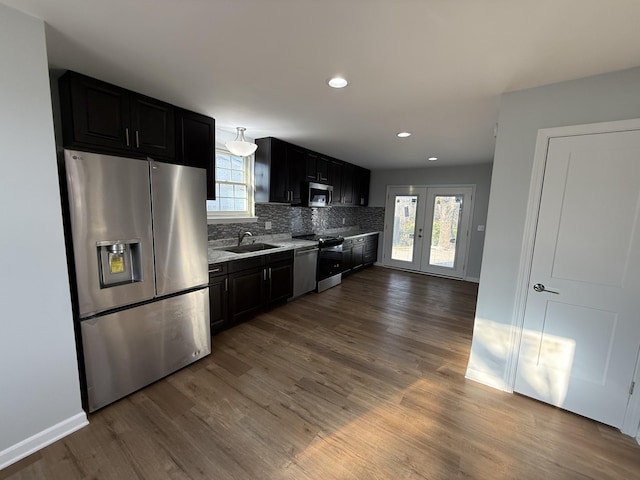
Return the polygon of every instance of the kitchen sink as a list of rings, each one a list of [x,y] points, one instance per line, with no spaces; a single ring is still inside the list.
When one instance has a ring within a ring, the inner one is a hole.
[[[234,253],[244,253],[253,252],[272,249],[279,248],[279,246],[262,243],[255,243],[253,244],[248,244],[239,246],[227,247],[223,248],[223,250]]]

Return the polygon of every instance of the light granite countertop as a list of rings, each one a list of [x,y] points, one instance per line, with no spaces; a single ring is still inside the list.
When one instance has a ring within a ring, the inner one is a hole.
[[[272,245],[277,245],[277,248],[253,252],[235,253],[224,250],[224,248],[237,245],[237,242],[229,239],[223,240],[212,240],[208,242],[208,264],[213,264],[247,258],[294,249],[317,245],[317,242],[298,239],[293,239],[287,234],[280,234],[276,235],[268,235],[245,237],[242,244],[260,243],[264,243]],[[354,238],[360,236],[375,234],[380,232],[376,231],[362,230],[344,230],[334,229],[323,233],[335,235],[341,235],[345,238]]]
[[[351,231],[343,233],[339,233],[346,239],[350,239],[358,237],[382,233],[377,231],[363,230],[359,230],[357,231]]]
[[[276,236],[264,235],[266,236],[247,237],[243,240],[242,244],[260,243],[264,243],[272,245],[277,245],[277,248],[252,252],[236,253],[225,251],[224,248],[237,245],[237,242],[231,243],[229,240],[225,241],[209,241],[208,246],[208,264],[213,264],[258,256],[267,254],[280,252],[300,248],[317,245],[317,242],[305,240],[295,239],[285,236]]]

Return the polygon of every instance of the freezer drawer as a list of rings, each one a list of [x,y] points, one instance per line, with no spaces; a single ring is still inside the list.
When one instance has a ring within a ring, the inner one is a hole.
[[[89,412],[94,411],[143,387],[211,353],[208,289],[203,289],[87,320],[81,321],[81,332],[83,344]]]

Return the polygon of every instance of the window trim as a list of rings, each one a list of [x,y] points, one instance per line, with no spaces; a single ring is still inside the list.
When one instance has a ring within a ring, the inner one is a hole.
[[[254,174],[255,156],[253,153],[251,156],[243,158],[246,177],[247,195],[247,211],[243,212],[239,212],[229,211],[219,212],[207,210],[207,224],[214,224],[241,223],[255,223],[259,219],[255,215],[255,178]],[[215,152],[216,156],[219,153],[227,155],[233,155],[227,149],[216,147]],[[215,155],[214,157],[214,169],[215,167]]]

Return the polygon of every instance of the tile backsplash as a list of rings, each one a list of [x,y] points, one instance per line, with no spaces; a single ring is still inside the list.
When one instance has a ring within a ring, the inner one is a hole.
[[[257,203],[254,211],[259,220],[254,223],[236,223],[208,225],[208,234],[209,240],[220,240],[230,238],[236,238],[239,231],[251,231],[254,235],[315,233],[342,228],[349,229],[358,228],[373,231],[382,231],[384,226],[384,207],[342,207],[336,206],[325,208],[294,207],[284,204]],[[271,230],[265,230],[265,222],[271,222]]]

